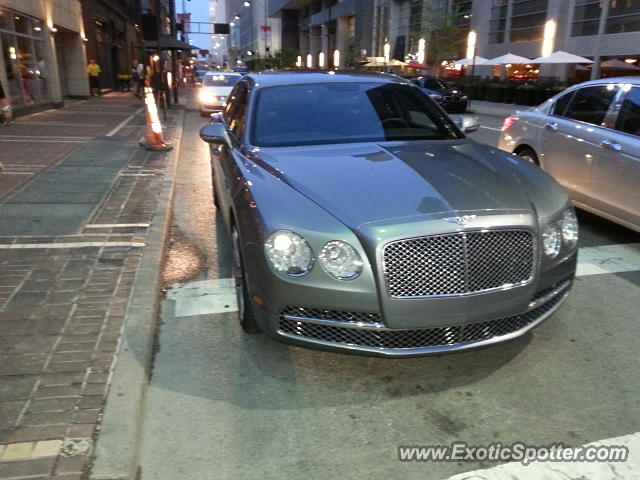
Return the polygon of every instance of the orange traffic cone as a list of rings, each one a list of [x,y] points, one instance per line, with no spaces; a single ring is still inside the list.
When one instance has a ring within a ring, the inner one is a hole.
[[[173,148],[170,144],[170,142],[164,140],[163,136],[161,123],[159,118],[156,104],[152,89],[149,87],[145,87],[146,121],[147,130],[146,132],[146,136],[140,139],[140,143],[145,149],[153,151],[168,151]]]

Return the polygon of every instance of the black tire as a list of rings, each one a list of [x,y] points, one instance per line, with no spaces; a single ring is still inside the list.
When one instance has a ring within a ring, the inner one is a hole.
[[[248,334],[256,334],[262,332],[256,320],[252,302],[249,298],[245,276],[239,238],[236,228],[234,226],[232,229],[233,255],[233,277],[235,281],[236,296],[237,298],[239,322],[244,332]]]
[[[521,148],[517,153],[517,155],[526,160],[537,165],[539,165],[539,161],[537,156],[536,154],[532,149],[528,148]]]

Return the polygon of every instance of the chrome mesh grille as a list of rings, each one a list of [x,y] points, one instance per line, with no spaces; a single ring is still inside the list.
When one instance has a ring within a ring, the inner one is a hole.
[[[354,312],[329,310],[301,307],[285,307],[280,314],[284,315],[305,318],[333,321],[358,323],[377,324],[381,323],[380,315],[376,313]]]
[[[493,230],[481,232],[462,232],[416,238],[394,242],[385,246],[383,253],[383,267],[386,278],[389,295],[393,297],[410,297],[448,295],[475,293],[508,286],[527,283],[532,279],[534,270],[534,235],[528,230]]]
[[[564,295],[558,294],[540,306],[523,314],[509,317],[466,325],[434,328],[407,330],[375,329],[361,329],[310,323],[286,318],[284,312],[293,307],[285,308],[279,318],[279,331],[293,336],[340,344],[389,349],[432,347],[443,347],[470,342],[477,342],[519,331],[532,323],[550,310],[561,301]]]

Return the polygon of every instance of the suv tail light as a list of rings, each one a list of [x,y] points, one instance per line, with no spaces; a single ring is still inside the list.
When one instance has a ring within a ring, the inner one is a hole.
[[[503,132],[507,130],[509,128],[518,120],[517,117],[511,116],[509,116],[504,119],[501,129]]]

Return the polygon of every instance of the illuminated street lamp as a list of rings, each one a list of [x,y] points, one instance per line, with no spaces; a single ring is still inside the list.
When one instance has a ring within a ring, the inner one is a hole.
[[[543,57],[549,55],[553,52],[555,36],[556,32],[556,21],[552,19],[545,23],[543,39],[541,54]]]
[[[320,52],[318,58],[318,64],[319,68],[324,68],[325,64],[325,56],[324,52]]]
[[[471,74],[471,80],[473,81],[475,67],[476,51],[477,33],[473,30],[471,30],[468,35],[467,44],[467,58],[471,58],[472,63]],[[467,107],[471,106],[471,100],[469,96]]]
[[[386,72],[386,66],[388,62],[389,64],[390,58],[390,45],[389,43],[385,43],[383,48],[384,56],[385,70]]]
[[[333,63],[334,67],[338,68],[340,64],[340,53],[338,49],[337,48],[334,52],[333,57]]]
[[[313,66],[313,58],[311,54],[309,53],[307,56],[307,60],[306,64],[307,68],[312,68]]]
[[[417,60],[419,64],[424,64],[425,58],[425,47],[426,43],[424,38],[420,38],[418,44],[418,49]]]
[[[301,56],[297,56],[296,65],[296,67],[300,68],[301,66],[302,68],[302,58]]]

